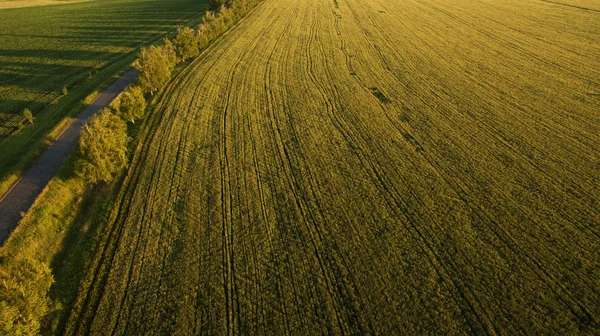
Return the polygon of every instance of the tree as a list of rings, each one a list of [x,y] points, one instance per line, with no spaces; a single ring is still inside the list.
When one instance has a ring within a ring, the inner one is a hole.
[[[172,42],[167,38],[163,38],[163,45],[162,47],[164,52],[167,57],[167,61],[168,63],[173,65],[173,67],[176,65],[177,61],[177,57],[175,49]]]
[[[47,294],[50,287],[54,281],[49,266],[31,256],[20,255],[9,259],[11,263],[4,266],[0,275],[0,317],[0,335],[38,335],[40,328],[40,320],[51,311],[52,302]]]
[[[65,96],[68,94],[68,89],[65,87],[63,87],[62,91],[62,95]]]
[[[188,27],[183,27],[179,32],[173,42],[178,59],[184,62],[189,59],[197,55],[199,48],[199,41],[194,30]]]
[[[142,47],[140,51],[139,58],[135,61],[134,65],[139,72],[138,77],[138,82],[143,91],[153,94],[159,89],[168,81],[175,66],[175,62],[174,53],[172,53],[172,46],[169,41],[169,45]]]
[[[111,104],[119,116],[123,119],[132,123],[134,123],[136,119],[138,119],[142,117],[145,111],[147,104],[143,94],[142,89],[138,86],[130,86],[129,88],[119,95],[119,97]]]
[[[112,180],[118,171],[127,166],[127,144],[129,140],[126,123],[121,119],[111,113],[109,109],[105,108],[90,118],[82,130],[81,136],[78,147],[79,158],[75,165],[75,170],[76,174],[93,184],[101,181],[108,182]]]
[[[223,0],[209,0],[209,8],[214,11],[215,11],[221,8],[221,6],[225,4],[225,1]]]
[[[25,108],[23,111],[23,115],[29,123],[29,124],[33,124],[34,122],[34,118],[31,111],[29,109]]]

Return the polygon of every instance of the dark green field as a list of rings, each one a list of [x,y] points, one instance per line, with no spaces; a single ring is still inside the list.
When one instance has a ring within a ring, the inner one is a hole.
[[[206,8],[206,1],[188,0],[107,0],[61,5],[8,9],[0,9],[0,193],[17,178],[24,165],[23,160],[30,162],[43,145],[43,138],[66,116],[75,114],[83,107],[82,99],[112,80],[115,74],[128,68],[133,60],[138,47],[160,38],[177,26],[199,18]],[[36,117],[35,125],[28,126],[21,114],[24,108],[30,109]],[[69,94],[64,98],[62,91],[65,86]]]

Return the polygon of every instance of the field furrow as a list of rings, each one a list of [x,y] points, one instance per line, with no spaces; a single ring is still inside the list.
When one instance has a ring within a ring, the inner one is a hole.
[[[596,12],[570,6],[538,1],[348,0],[266,0],[172,81],[157,106],[121,191],[121,200],[109,218],[108,234],[69,322],[71,333],[138,334],[497,334],[598,333],[600,320],[600,178],[599,57],[600,34]]]

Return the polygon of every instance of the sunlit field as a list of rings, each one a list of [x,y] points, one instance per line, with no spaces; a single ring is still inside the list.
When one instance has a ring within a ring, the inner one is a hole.
[[[103,234],[103,238],[65,329],[67,334],[406,334],[598,334],[600,316],[600,112],[600,15],[597,1],[293,0],[267,0],[172,81],[149,119],[150,130],[141,140]]]

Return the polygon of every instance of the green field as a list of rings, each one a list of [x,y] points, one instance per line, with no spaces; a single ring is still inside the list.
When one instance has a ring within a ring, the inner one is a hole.
[[[135,51],[137,47],[162,36],[177,25],[201,14],[206,7],[203,1],[187,0],[168,1],[164,0],[108,0],[64,5],[0,10],[0,140],[18,129],[17,123],[23,121],[19,114],[26,107],[36,112],[61,96],[63,87],[72,88],[104,68]]]
[[[80,3],[8,9],[0,9],[0,194],[21,174],[22,169],[37,156],[51,130],[68,116],[73,116],[85,106],[81,101],[88,95],[114,80],[115,75],[129,68],[139,46],[147,44],[162,37],[177,26],[199,18],[207,8],[206,1],[188,0],[97,0]],[[36,118],[33,126],[29,126],[21,114],[24,108],[31,110]],[[68,95],[63,97],[62,89],[67,87]]]
[[[91,1],[89,0],[0,0],[0,9],[15,8],[32,7],[52,5],[60,5],[72,3]]]
[[[419,335],[424,334],[600,334],[600,25],[594,1],[483,0],[268,0],[218,41],[171,82],[151,117],[104,230],[102,239],[66,324],[66,335],[99,334],[228,334],[284,335],[341,334]]]

